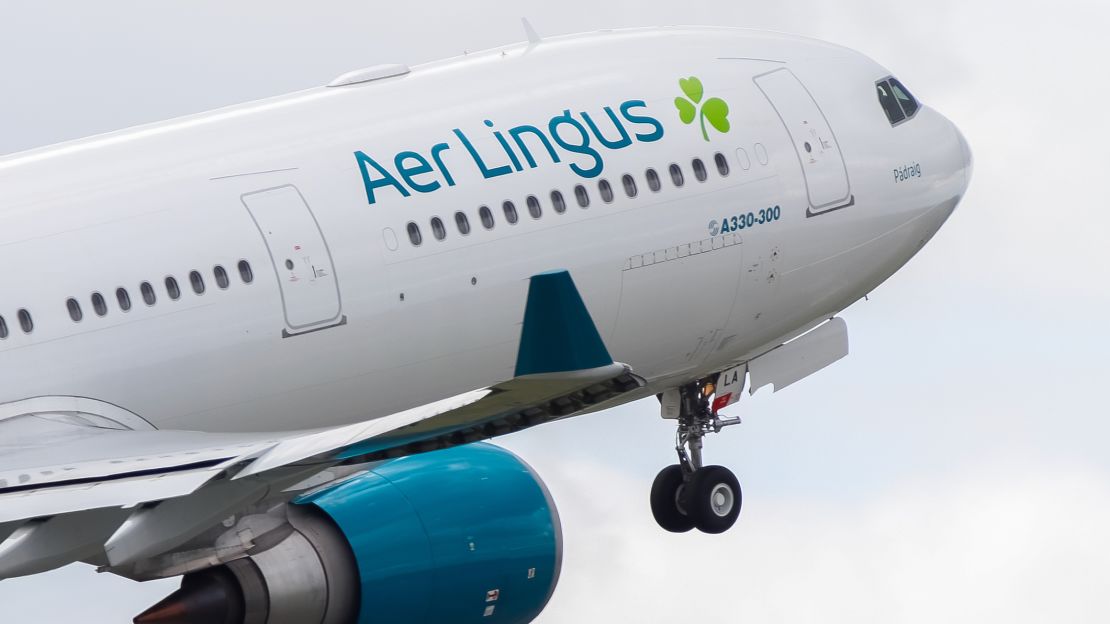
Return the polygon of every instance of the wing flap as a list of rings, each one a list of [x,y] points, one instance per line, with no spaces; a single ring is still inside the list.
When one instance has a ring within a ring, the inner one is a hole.
[[[142,503],[164,500],[188,495],[198,490],[225,469],[221,465],[192,471],[152,475],[118,480],[98,482],[0,495],[0,522],[6,522],[48,517],[63,514],[102,508],[134,507]]]
[[[592,370],[569,373],[539,375],[514,379],[494,387],[488,397],[480,402],[393,430],[345,449],[340,456],[345,461],[370,461],[441,449],[488,439],[518,431],[574,414],[603,401],[640,387],[640,380],[631,375],[631,369],[622,363],[613,363]]]
[[[322,455],[387,433],[402,427],[461,409],[480,401],[490,395],[490,389],[480,389],[374,420],[288,439],[277,444],[237,474],[234,478],[241,479],[279,467]]]
[[[37,574],[77,561],[97,555],[103,542],[127,519],[128,511],[121,509],[98,509],[72,514],[59,515],[48,519],[29,522],[18,529],[0,548],[0,579]]]
[[[108,430],[86,426],[59,423],[53,428],[36,436],[34,440],[0,456],[0,496],[52,487],[65,487],[179,472],[188,472],[220,465],[229,460],[261,452],[289,435],[219,434],[185,431],[132,431]],[[0,422],[0,437],[8,436],[8,425],[15,425],[18,421]]]

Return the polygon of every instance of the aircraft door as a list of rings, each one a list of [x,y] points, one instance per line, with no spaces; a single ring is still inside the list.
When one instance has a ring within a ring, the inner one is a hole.
[[[808,90],[789,69],[784,68],[755,77],[755,82],[777,112],[791,139],[801,164],[809,199],[808,217],[851,205],[853,201],[846,165],[838,143],[828,122],[820,108]]]
[[[340,294],[330,251],[314,214],[297,188],[289,185],[242,195],[242,201],[253,219],[268,249],[279,284],[287,327],[283,333],[286,337],[343,323]]]

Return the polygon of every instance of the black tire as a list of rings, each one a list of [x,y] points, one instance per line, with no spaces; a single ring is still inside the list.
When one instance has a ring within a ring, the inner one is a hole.
[[[708,534],[719,534],[729,530],[735,523],[742,507],[742,493],[738,480],[730,470],[721,466],[707,466],[696,471],[687,487],[688,491],[685,500],[690,516],[699,530]]]
[[[679,497],[684,487],[684,474],[682,468],[676,464],[665,468],[658,474],[652,486],[650,499],[653,516],[660,527],[669,532],[676,533],[685,533],[695,528],[695,521],[680,507]]]

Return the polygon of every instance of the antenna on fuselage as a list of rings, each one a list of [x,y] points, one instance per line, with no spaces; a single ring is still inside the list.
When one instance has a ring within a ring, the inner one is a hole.
[[[526,17],[522,17],[521,20],[530,45],[536,45],[542,42],[542,38],[538,34]]]

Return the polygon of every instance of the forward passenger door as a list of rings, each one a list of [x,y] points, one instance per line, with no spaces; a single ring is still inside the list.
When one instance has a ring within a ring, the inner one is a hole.
[[[754,77],[755,82],[774,108],[790,136],[804,175],[809,199],[808,217],[851,205],[853,201],[847,170],[843,155],[834,133],[818,104],[806,87],[789,69],[783,68]]]

